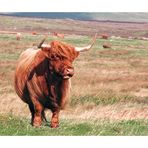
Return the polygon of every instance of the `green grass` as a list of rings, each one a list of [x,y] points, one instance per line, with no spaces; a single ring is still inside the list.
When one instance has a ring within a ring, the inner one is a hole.
[[[21,135],[41,136],[48,136],[46,135],[53,136],[60,136],[58,135],[65,136],[81,136],[86,135],[84,136],[93,135],[104,135],[102,136],[109,135],[131,135],[129,136],[136,135],[148,135],[148,129],[147,125],[148,121],[139,120],[117,121],[102,121],[94,120],[88,121],[82,120],[76,121],[78,120],[61,120],[59,128],[55,129],[51,129],[49,125],[49,124],[45,123],[39,128],[35,128],[30,125],[30,121],[26,119],[15,117],[11,115],[8,116],[0,115],[0,135],[14,135],[12,136]]]

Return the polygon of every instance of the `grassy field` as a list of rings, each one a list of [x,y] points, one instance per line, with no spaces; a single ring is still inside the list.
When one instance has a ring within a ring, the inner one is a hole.
[[[30,125],[30,114],[27,105],[22,102],[16,94],[13,87],[13,81],[15,66],[20,53],[34,44],[37,45],[44,36],[42,35],[34,36],[27,32],[26,31],[20,41],[15,40],[15,35],[5,34],[0,34],[0,109],[0,135],[148,135],[148,65],[148,41],[135,39],[131,40],[124,38],[109,38],[108,40],[102,39],[97,39],[96,43],[90,51],[81,54],[74,63],[75,70],[75,74],[72,80],[71,96],[66,110],[62,111],[60,117],[61,120],[59,129],[51,129],[49,126],[50,123],[44,123],[40,129],[34,128]],[[86,36],[72,35],[67,35],[63,41],[76,46],[81,46],[86,45],[90,42],[91,38]],[[105,49],[101,46],[106,42],[111,44],[112,48]],[[46,114],[48,121],[50,121],[51,114],[48,110]],[[46,42],[56,39],[56,37],[49,36]]]
[[[108,136],[115,135],[113,136],[120,135],[126,135],[130,136],[135,135],[147,135],[148,131],[147,125],[148,123],[146,121],[140,120],[120,121],[116,122],[104,121],[92,120],[94,121],[86,120],[81,120],[81,121],[66,119],[61,121],[60,126],[59,128],[55,129],[51,129],[49,123],[44,123],[42,127],[40,128],[35,128],[28,124],[31,121],[21,118],[17,118],[13,116],[9,115],[10,116],[2,116],[1,114],[0,118],[1,122],[0,123],[0,135],[11,135],[15,136],[19,135],[38,136],[38,135],[43,136],[57,136],[55,135],[64,136]]]

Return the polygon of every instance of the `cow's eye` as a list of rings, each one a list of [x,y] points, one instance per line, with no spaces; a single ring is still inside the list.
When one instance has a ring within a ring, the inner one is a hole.
[[[54,60],[54,55],[51,55],[50,59],[53,60]]]
[[[60,56],[56,55],[57,54],[53,54],[52,56],[51,54],[51,60],[60,60]]]
[[[55,54],[55,59],[58,60],[60,60],[60,56],[56,55]]]

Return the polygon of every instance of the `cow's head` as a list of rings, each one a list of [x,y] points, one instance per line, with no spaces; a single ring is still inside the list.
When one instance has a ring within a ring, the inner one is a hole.
[[[92,43],[90,45],[83,47],[72,47],[72,46],[65,43],[64,43],[57,41],[53,41],[49,44],[43,44],[43,43],[45,39],[42,41],[38,47],[42,49],[46,56],[49,60],[49,68],[52,73],[57,75],[61,76],[62,79],[68,79],[73,76],[74,72],[74,68],[73,68],[72,64],[74,60],[79,54],[81,52],[89,50],[93,45],[96,39],[97,35],[95,35],[95,36]]]

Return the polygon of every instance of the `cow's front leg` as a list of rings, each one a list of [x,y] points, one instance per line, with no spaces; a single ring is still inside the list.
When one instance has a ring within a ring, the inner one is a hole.
[[[40,127],[42,123],[42,117],[43,107],[39,101],[35,98],[32,98],[32,100],[34,107],[34,115],[33,124],[32,122],[33,126],[38,127]]]
[[[51,128],[57,128],[59,125],[59,111],[55,111],[52,113],[51,124]]]
[[[40,127],[42,123],[42,111],[43,109],[41,105],[39,105],[35,107],[35,112],[34,117],[33,126],[38,127]]]

